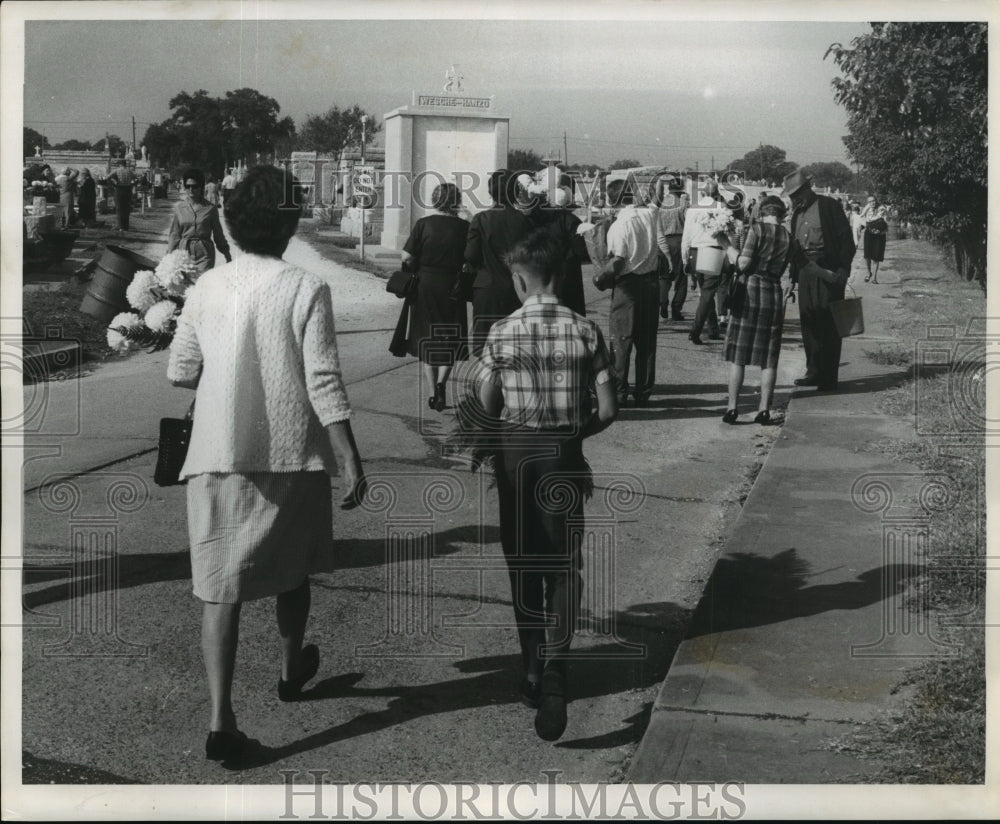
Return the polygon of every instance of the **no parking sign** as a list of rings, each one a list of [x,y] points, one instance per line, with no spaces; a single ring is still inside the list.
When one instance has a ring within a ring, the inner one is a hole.
[[[360,165],[354,167],[352,175],[352,191],[357,200],[357,205],[362,208],[371,208],[375,202],[375,167],[371,165]]]

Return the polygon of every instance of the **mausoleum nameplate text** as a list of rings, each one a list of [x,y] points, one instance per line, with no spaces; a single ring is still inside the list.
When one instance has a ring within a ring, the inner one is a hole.
[[[465,97],[445,95],[419,95],[417,100],[418,105],[427,106],[458,107],[466,108],[485,109],[490,108],[492,102],[490,98],[483,98]]]

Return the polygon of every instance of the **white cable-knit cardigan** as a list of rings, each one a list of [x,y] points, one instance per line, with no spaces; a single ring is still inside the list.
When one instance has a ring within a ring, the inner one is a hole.
[[[330,291],[322,279],[284,261],[245,253],[232,262],[207,272],[188,290],[171,349],[167,377],[174,382],[198,381],[192,437],[181,478],[204,473],[323,470],[333,473],[335,465],[325,426],[352,416],[340,369]]]

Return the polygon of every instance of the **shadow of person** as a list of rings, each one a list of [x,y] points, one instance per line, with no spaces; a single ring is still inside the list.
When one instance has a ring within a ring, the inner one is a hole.
[[[793,547],[769,557],[748,553],[735,553],[721,558],[717,563],[692,620],[688,638],[765,625],[835,610],[848,610],[864,608],[901,592],[910,578],[920,575],[920,567],[909,564],[885,565],[863,572],[852,580],[830,584],[808,585],[809,578],[819,573],[810,573],[810,565],[799,556]]]
[[[122,590],[147,585],[191,578],[190,551],[186,550],[157,553],[117,554],[117,575],[102,572],[85,575],[74,574],[74,568],[63,560],[50,564],[36,563],[25,557],[23,573],[25,586],[58,579],[58,583],[22,594],[22,603],[26,610],[33,611],[41,606],[65,600],[83,593],[91,596],[111,590]],[[324,561],[319,573],[378,566],[387,563],[388,549],[384,538],[370,539],[334,539],[331,551],[324,554]],[[459,552],[468,544],[478,545],[481,539],[493,544],[500,541],[499,527],[490,525],[483,527],[476,523],[452,528],[436,533],[435,556],[446,556]],[[91,570],[95,565],[88,565],[84,569]]]
[[[460,677],[412,686],[361,687],[362,673],[353,672],[326,679],[301,694],[304,702],[340,698],[381,697],[390,699],[384,708],[361,714],[341,724],[277,747],[258,747],[243,765],[247,768],[266,765],[351,738],[373,733],[425,716],[503,704],[519,704],[518,684],[521,655],[494,655],[455,661],[454,668],[460,674],[472,673],[472,677]],[[691,612],[669,602],[637,604],[616,612],[602,626],[612,627],[613,638],[588,646],[585,627],[581,634],[581,644],[575,644],[569,667],[569,701],[586,699],[654,686],[662,681],[682,637]],[[645,709],[624,720],[625,726],[585,740],[591,743],[567,742],[566,746],[605,748],[639,741],[648,722],[649,711]]]

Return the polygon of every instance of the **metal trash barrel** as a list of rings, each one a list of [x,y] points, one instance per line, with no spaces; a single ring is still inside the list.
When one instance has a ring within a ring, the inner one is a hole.
[[[155,270],[157,263],[131,250],[113,245],[108,245],[98,263],[93,278],[80,307],[80,311],[91,316],[104,323],[109,323],[117,314],[130,310],[125,292],[137,270]]]

